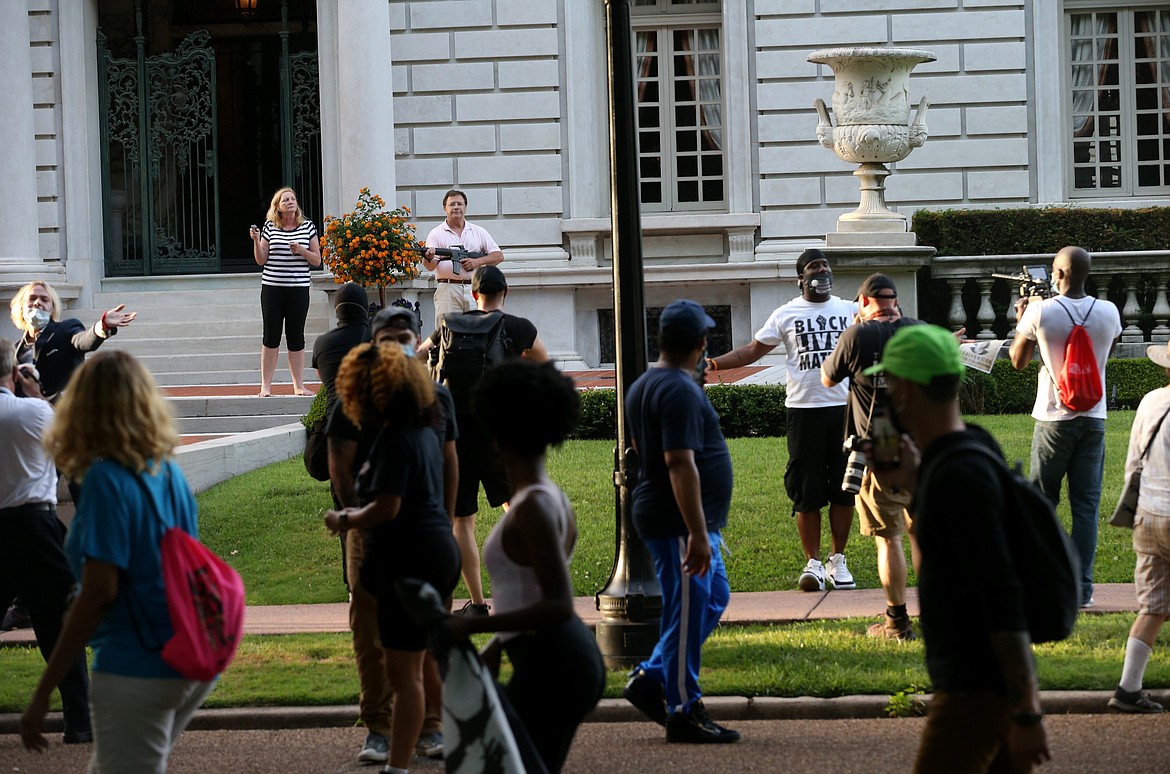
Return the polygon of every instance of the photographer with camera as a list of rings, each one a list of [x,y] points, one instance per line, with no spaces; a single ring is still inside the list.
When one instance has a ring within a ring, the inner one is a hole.
[[[826,387],[832,387],[849,378],[849,396],[846,444],[852,463],[859,461],[858,454],[871,449],[874,465],[897,466],[898,435],[887,411],[885,379],[881,374],[870,376],[863,372],[877,362],[887,341],[902,327],[919,324],[919,320],[903,317],[897,302],[897,290],[892,278],[876,272],[863,281],[859,290],[859,323],[845,330],[832,353],[821,367],[821,382]],[[916,565],[918,552],[908,507],[912,493],[895,487],[885,487],[867,467],[858,486],[856,499],[861,534],[876,538],[879,578],[887,599],[887,609],[882,620],[868,627],[868,635],[887,639],[910,640],[915,637],[905,602],[907,570],[902,538],[908,534]],[[852,464],[841,486],[848,486],[850,474],[855,478],[857,466]]]
[[[1082,248],[1071,246],[1061,249],[1053,259],[1051,276],[1057,296],[1033,303],[1025,296],[1018,301],[1016,334],[1009,349],[1013,368],[1023,370],[1038,350],[1042,362],[1032,416],[1036,421],[1030,454],[1030,477],[1054,504],[1059,501],[1062,480],[1067,476],[1069,502],[1072,519],[1071,537],[1079,555],[1082,575],[1082,606],[1093,606],[1093,570],[1097,543],[1100,495],[1104,469],[1106,404],[1104,378],[1107,358],[1123,331],[1117,306],[1088,295],[1085,288],[1091,265],[1090,254]],[[1087,361],[1077,362],[1071,342],[1077,328],[1089,346],[1082,348]],[[1067,385],[1064,378],[1071,371],[1080,379]],[[1065,369],[1071,353],[1076,369]]]

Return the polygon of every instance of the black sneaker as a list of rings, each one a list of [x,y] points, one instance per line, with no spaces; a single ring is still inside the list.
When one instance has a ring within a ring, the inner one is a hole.
[[[63,743],[68,745],[83,744],[89,744],[93,742],[93,735],[91,730],[80,731],[65,729],[63,737]]]
[[[490,606],[486,604],[475,604],[469,600],[460,610],[455,613],[456,615],[467,616],[486,616],[490,614]]]
[[[631,674],[622,694],[625,699],[651,720],[662,726],[666,725],[667,719],[664,686],[649,676],[641,669],[635,669]]]
[[[1108,701],[1108,707],[1117,711],[1128,713],[1155,714],[1165,712],[1164,707],[1151,699],[1146,691],[1142,690],[1131,692],[1123,690],[1119,685],[1113,697]]]
[[[714,744],[735,742],[741,739],[739,732],[722,727],[711,720],[702,702],[695,701],[688,712],[673,712],[666,722],[666,738],[668,743]]]

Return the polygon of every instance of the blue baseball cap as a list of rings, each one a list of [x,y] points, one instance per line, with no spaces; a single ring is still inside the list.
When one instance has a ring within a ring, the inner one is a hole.
[[[716,322],[706,313],[702,306],[691,300],[684,299],[675,301],[663,309],[659,318],[659,325],[663,328],[670,327],[690,336],[697,337],[705,335],[708,330],[716,326]]]

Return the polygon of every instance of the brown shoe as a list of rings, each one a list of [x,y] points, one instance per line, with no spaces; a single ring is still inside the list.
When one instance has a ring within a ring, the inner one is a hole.
[[[904,641],[910,641],[916,639],[909,616],[891,617],[887,612],[881,621],[868,627],[867,634],[871,637]]]

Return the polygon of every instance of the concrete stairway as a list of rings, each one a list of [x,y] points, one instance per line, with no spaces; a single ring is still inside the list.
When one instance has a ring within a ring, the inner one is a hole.
[[[141,360],[171,399],[183,434],[204,437],[243,433],[272,428],[299,421],[312,404],[312,397],[293,396],[283,343],[275,379],[275,396],[263,399],[255,397],[260,382],[259,359],[261,328],[258,274],[242,274],[104,279],[89,308],[72,307],[67,313],[89,323],[97,320],[103,311],[121,304],[139,316],[102,347],[125,350]],[[310,291],[310,309],[306,327],[305,375],[312,390],[316,387],[316,373],[311,367],[311,351],[315,338],[332,326],[332,315],[325,293],[315,288]]]

